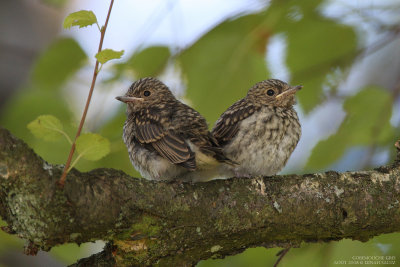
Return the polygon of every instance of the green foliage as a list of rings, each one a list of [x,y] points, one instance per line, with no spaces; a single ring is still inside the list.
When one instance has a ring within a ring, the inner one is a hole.
[[[187,80],[187,95],[193,102],[196,109],[211,121],[215,121],[219,115],[235,101],[245,96],[249,88],[255,83],[262,80],[267,79],[269,74],[266,66],[265,57],[265,50],[267,42],[272,33],[265,25],[268,18],[262,13],[240,17],[234,20],[228,20],[223,22],[202,37],[190,47],[182,52],[178,59],[181,64],[182,71]]]
[[[324,16],[320,9],[328,1],[322,0],[296,1],[270,1],[268,9],[228,19],[217,25],[190,46],[177,55],[173,55],[167,46],[152,46],[136,52],[125,62],[115,65],[115,77],[111,80],[117,80],[128,71],[132,71],[135,78],[157,76],[165,70],[168,62],[177,62],[187,83],[187,97],[212,125],[219,115],[235,101],[243,97],[254,83],[271,77],[265,60],[269,39],[276,35],[282,36],[286,44],[286,55],[285,60],[291,79],[290,84],[303,84],[305,88],[297,94],[302,112],[308,113],[330,95],[324,95],[323,88],[332,90],[343,80],[345,71],[354,61],[357,51],[357,42],[361,47],[363,39],[357,40],[355,28],[342,24],[338,21]],[[87,57],[77,42],[69,37],[57,40],[46,49],[34,65],[30,82],[6,104],[1,113],[0,124],[25,141],[40,155],[51,163],[64,164],[71,146],[66,142],[44,142],[38,138],[54,140],[62,135],[49,129],[60,129],[58,123],[50,123],[50,127],[43,127],[43,119],[40,114],[52,114],[62,121],[61,130],[71,137],[75,134],[77,123],[61,91],[62,86],[87,62]],[[348,113],[337,133],[322,141],[314,148],[306,169],[321,169],[339,160],[347,150],[355,146],[387,146],[395,136],[394,129],[389,123],[393,101],[385,90],[374,87],[368,87],[345,100],[343,108]],[[98,123],[97,131],[105,138],[82,135],[77,145],[80,154],[74,163],[81,172],[100,167],[109,167],[123,170],[133,176],[139,175],[130,164],[126,148],[121,138],[125,107],[121,106],[115,116]],[[348,259],[355,255],[394,255],[400,259],[398,233],[379,237],[365,244],[348,240],[326,244],[303,245],[300,249],[292,249],[279,265],[285,266],[336,266],[333,260]],[[257,248],[246,250],[243,254],[221,260],[209,260],[201,262],[198,266],[264,266],[273,264],[278,248],[272,249]],[[70,14],[64,21],[65,29],[76,25],[80,28],[99,23],[92,11],[80,11]],[[111,59],[120,58],[123,51],[109,51],[105,49],[96,57],[102,64]],[[0,232],[0,253],[9,247],[2,242],[12,243],[7,235]],[[391,245],[389,252],[382,252],[379,247],[380,242]],[[333,83],[328,85],[330,75],[341,76]],[[78,258],[65,255],[70,265]],[[76,163],[80,157],[97,160]],[[61,3],[65,0],[42,0],[42,2]],[[76,256],[76,247],[69,247],[70,252]],[[58,248],[52,248],[56,255]]]
[[[243,253],[233,256],[229,256],[223,259],[209,259],[204,261],[200,261],[197,265],[197,267],[236,267],[247,266],[258,267],[273,266],[276,258],[275,254],[281,250],[277,248],[268,249],[260,247],[258,248],[253,248],[245,250]]]
[[[124,123],[126,119],[125,110],[127,105],[120,105],[115,117],[105,123],[99,131],[101,135],[106,137],[110,140],[112,149],[111,148],[110,155],[96,162],[87,162],[86,166],[82,166],[81,169],[92,169],[99,166],[104,167],[108,167],[123,170],[127,173],[135,177],[140,177],[140,175],[133,167],[129,159],[128,153],[125,145],[122,139],[122,128]]]
[[[95,244],[93,242],[80,244],[79,247],[76,243],[71,243],[62,245],[51,248],[50,254],[55,258],[61,261],[63,266],[68,266],[77,262],[79,259],[91,256],[94,252],[93,245],[95,245],[95,249],[100,251],[103,246],[101,241],[96,241]]]
[[[52,90],[56,90],[81,67],[83,66],[87,58],[86,54],[75,40],[70,38],[61,38],[52,43],[48,49],[39,57],[33,68],[32,79],[33,84],[41,89]]]
[[[127,71],[132,71],[136,79],[147,77],[156,77],[164,70],[171,55],[169,48],[164,46],[150,46],[140,51],[136,52],[125,62],[118,64],[114,65],[114,76],[108,81],[114,81],[120,79],[123,74]]]
[[[31,134],[26,125],[42,114],[52,114],[63,122],[64,132],[71,137],[76,129],[76,123],[70,124],[72,117],[70,108],[60,90],[66,81],[82,67],[87,57],[79,45],[74,39],[68,38],[61,38],[54,41],[40,56],[33,65],[31,76],[30,83],[11,99],[7,103],[3,108],[0,120],[0,124],[10,130],[17,136],[24,140],[40,155],[51,163],[60,164],[65,162],[70,144],[66,142],[44,142]]]
[[[381,88],[375,87],[367,87],[354,96],[347,99],[344,103],[344,109],[348,114],[342,123],[336,134],[332,135],[328,139],[320,141],[314,148],[308,162],[306,167],[312,169],[319,169],[325,167],[339,159],[344,153],[348,149],[354,146],[364,146],[372,144],[382,145],[386,145],[388,141],[392,140],[395,133],[393,126],[390,123],[393,99],[388,92]]]
[[[135,75],[138,78],[156,76],[163,70],[166,65],[169,58],[171,56],[169,48],[164,46],[153,46],[145,49],[139,52],[133,54],[131,58],[126,63],[128,67],[135,71]]]
[[[302,109],[307,113],[311,111],[316,106],[322,102],[323,98],[323,86],[327,78],[327,74],[331,73],[336,68],[348,66],[352,61],[356,54],[357,42],[355,32],[351,27],[338,24],[332,20],[325,19],[315,11],[314,13],[299,22],[293,23],[288,22],[284,24],[284,32],[287,36],[288,45],[287,50],[287,64],[292,74],[292,83],[297,84],[301,84],[305,87],[297,96]],[[305,33],[304,29],[307,29]]]
[[[65,19],[63,25],[64,28],[67,29],[73,26],[79,26],[79,28],[86,27],[94,24],[97,23],[97,19],[95,15],[92,11],[82,10],[80,11],[74,12],[68,15]]]
[[[64,122],[64,130],[70,137],[74,134],[72,129],[76,129],[76,125],[73,126],[69,123],[71,119],[71,114],[68,106],[58,92],[44,90],[41,88],[26,88],[26,89],[9,101],[3,110],[4,112],[0,118],[0,124],[11,131],[18,137],[21,138],[40,155],[48,161],[52,163],[60,164],[65,163],[66,158],[66,154],[70,145],[68,142],[45,142],[41,139],[36,138],[29,130],[26,125],[42,114],[52,114]]]
[[[352,61],[357,51],[357,42],[355,32],[352,27],[339,24],[334,20],[326,18],[317,10],[322,0],[310,1],[278,1],[272,2],[271,7],[260,13],[243,16],[233,20],[224,21],[202,37],[178,57],[183,73],[187,79],[188,87],[187,92],[188,96],[193,102],[195,107],[211,121],[215,121],[222,112],[235,101],[245,96],[249,88],[256,82],[270,78],[265,62],[266,46],[271,36],[281,34],[287,43],[287,65],[292,75],[292,84],[303,84],[305,89],[298,93],[299,103],[306,113],[310,111],[323,100],[323,87],[327,82],[328,75],[334,70],[347,67]]]
[[[96,59],[102,64],[103,64],[113,59],[120,59],[124,52],[124,50],[120,51],[116,51],[111,49],[104,49],[95,55]]]
[[[41,138],[47,141],[58,141],[62,136],[64,132],[63,131],[63,126],[59,119],[52,115],[41,115],[27,125],[28,128],[32,133],[34,135],[38,138]]]
[[[0,231],[0,255],[1,255],[10,251],[11,250],[17,250],[23,247],[23,240],[14,235],[8,234],[1,230]],[[7,225],[8,224],[0,219],[0,227],[3,227]],[[0,267],[1,265],[1,260],[0,262]]]
[[[94,161],[98,160],[107,155],[110,151],[110,144],[109,140],[105,138],[98,134],[91,133],[87,133],[79,136],[76,142],[76,148],[78,153],[84,158],[88,160]]]
[[[0,118],[0,124],[9,129],[19,137],[23,139],[40,155],[50,162],[58,164],[65,163],[70,144],[66,142],[47,143],[35,138],[30,134],[26,125],[30,122],[30,130],[38,137],[47,140],[54,140],[63,134],[68,140],[68,135],[72,136],[76,130],[76,123],[70,125],[71,117],[70,107],[66,103],[63,96],[60,94],[60,90],[65,81],[81,67],[86,58],[86,56],[81,48],[75,40],[68,38],[56,40],[38,59],[34,66],[32,73],[32,83],[31,87],[24,90],[7,104],[3,111],[7,115]],[[49,127],[56,131],[41,127],[44,125],[38,123],[39,115],[53,113],[64,125],[60,127],[59,121],[51,120],[45,122],[54,124]],[[42,136],[43,132],[48,132],[49,136],[46,135]],[[61,130],[57,133],[56,129]]]
[[[374,238],[369,241],[364,243],[347,239],[336,242],[334,241],[328,243],[304,244],[299,248],[292,248],[286,255],[278,265],[284,267],[298,266],[321,267],[319,266],[329,267],[340,266],[337,261],[346,261],[348,266],[353,259],[352,256],[388,256],[395,257],[397,263],[400,256],[400,251],[398,248],[400,245],[400,233],[393,233],[379,236]],[[259,266],[272,266],[277,260],[276,254],[282,249],[279,248],[251,248],[240,254],[216,260],[210,259],[200,262],[196,267],[233,267],[250,266],[254,267]],[[383,251],[382,247],[387,247]],[[375,263],[376,266],[382,266]]]
[[[65,0],[41,0],[41,2],[43,2],[45,4],[59,8],[63,7],[67,1]]]

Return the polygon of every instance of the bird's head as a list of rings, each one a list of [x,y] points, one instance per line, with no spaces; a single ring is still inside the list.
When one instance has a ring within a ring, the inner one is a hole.
[[[295,93],[303,87],[300,85],[296,86],[292,86],[282,81],[275,79],[269,79],[260,82],[256,84],[251,88],[250,88],[246,97],[247,98],[257,104],[262,105],[270,105],[282,107],[292,107],[295,103]]]
[[[177,100],[167,86],[156,78],[142,78],[131,85],[127,92],[124,96],[117,96],[116,99],[123,102],[127,104],[127,108],[128,112],[132,111],[135,112],[145,108],[163,108],[169,103],[175,103]]]

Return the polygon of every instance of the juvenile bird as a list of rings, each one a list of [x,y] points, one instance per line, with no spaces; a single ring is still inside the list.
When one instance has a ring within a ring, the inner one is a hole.
[[[177,100],[165,84],[154,78],[143,78],[133,83],[125,95],[116,97],[116,99],[127,104],[126,119],[123,129],[123,139],[127,147],[131,162],[144,178],[151,180],[172,180],[179,179],[196,181],[210,175],[207,171],[215,168],[218,162],[229,162],[229,159],[225,157],[215,138],[209,132],[206,121],[197,111]],[[195,176],[194,171],[201,173]]]
[[[212,131],[212,133],[223,148],[224,155],[239,164],[235,166],[224,165],[221,170],[222,175],[229,177],[248,177],[260,175],[269,176],[273,175],[280,171],[285,165],[289,157],[295,148],[301,135],[301,128],[297,114],[293,107],[295,103],[295,93],[303,86],[291,86],[286,83],[276,79],[269,79],[256,84],[250,89],[245,97],[235,103],[225,111],[217,121]]]

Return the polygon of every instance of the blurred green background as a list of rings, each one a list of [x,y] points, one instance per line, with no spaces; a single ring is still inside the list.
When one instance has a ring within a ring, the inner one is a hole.
[[[243,97],[254,83],[269,78],[278,78],[293,84],[302,84],[305,88],[299,92],[297,109],[303,128],[303,136],[283,173],[301,173],[330,170],[341,171],[367,169],[391,162],[394,157],[394,143],[400,133],[400,0],[353,1],[337,0],[279,1],[244,0],[192,1],[136,1],[120,0],[115,2],[103,48],[125,50],[124,58],[107,63],[100,74],[84,130],[99,133],[111,141],[111,153],[100,161],[94,162],[81,160],[76,167],[83,171],[99,167],[108,167],[120,169],[133,176],[140,177],[131,165],[121,137],[125,117],[124,108],[114,97],[124,93],[133,80],[148,76],[156,76],[166,83],[181,100],[191,105],[206,117],[211,127],[222,112],[235,101]],[[25,126],[39,115],[50,114],[59,118],[70,136],[74,136],[89,88],[99,36],[95,27],[80,29],[62,30],[62,20],[68,13],[83,9],[94,10],[100,23],[104,21],[109,1],[21,0],[7,0],[0,3],[0,86],[0,124],[25,141],[49,163],[64,164],[69,150],[67,140],[51,143],[36,139]],[[365,243],[349,240],[327,243],[303,244],[300,248],[292,249],[283,260],[280,266],[335,266],[339,260],[351,261],[352,256],[395,256],[400,267],[400,233],[379,236]],[[54,248],[48,253],[42,252],[36,257],[23,256],[23,241],[0,230],[0,266],[64,266],[100,250],[103,243],[85,244],[80,247],[70,244]],[[201,261],[197,266],[271,266],[276,260],[275,254],[281,249],[252,248],[239,255],[220,260]]]

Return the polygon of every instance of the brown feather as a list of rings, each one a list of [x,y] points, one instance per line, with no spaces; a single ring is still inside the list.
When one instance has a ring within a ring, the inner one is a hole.
[[[136,125],[136,135],[140,143],[149,143],[154,142],[162,138],[165,134],[161,126],[155,123],[151,123],[150,121],[147,121],[143,124]]]
[[[174,133],[165,129],[159,122],[159,117],[146,111],[147,112],[143,112],[141,117],[137,117],[137,123],[135,129],[135,135],[138,141],[143,144],[151,144],[154,149],[158,152],[158,154],[167,159],[172,163],[176,164],[180,164],[188,161],[192,157],[192,153],[189,146],[181,136]],[[190,169],[195,168],[195,161],[194,163],[194,167],[192,162],[186,166]]]
[[[242,99],[235,103],[229,108],[224,112],[218,120],[212,131],[212,133],[217,140],[220,145],[222,145],[230,141],[237,133],[239,129],[239,122],[248,117],[254,113],[258,109],[252,104]]]
[[[166,136],[159,140],[155,142],[151,143],[152,145],[159,154],[170,161],[170,162],[175,164],[182,163],[188,160],[191,156],[190,149],[186,143],[185,141],[180,147],[176,147],[172,140],[172,142],[171,143],[171,138],[168,134]]]
[[[153,146],[159,147],[164,151],[160,152],[161,151],[156,148],[156,149],[166,157],[174,158],[174,160],[170,160],[174,163],[180,163],[185,161],[189,159],[190,157],[190,149],[186,142],[183,139],[179,140],[179,137],[172,133],[170,133],[158,141],[153,143]]]

